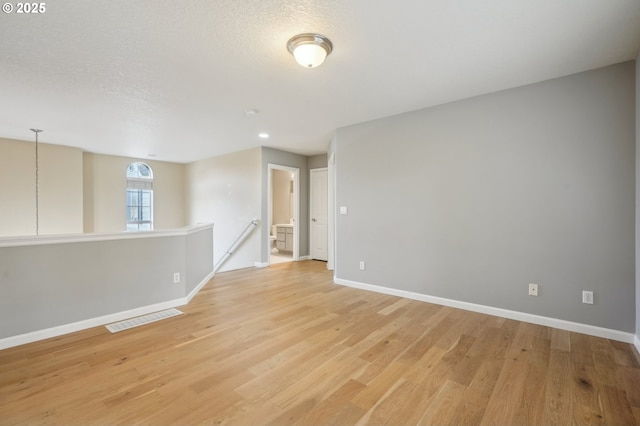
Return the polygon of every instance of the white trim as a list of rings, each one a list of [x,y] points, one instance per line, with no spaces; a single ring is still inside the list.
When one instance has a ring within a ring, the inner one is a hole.
[[[536,324],[590,335],[629,343],[634,343],[634,335],[631,333],[585,324],[504,309],[449,299],[396,289],[346,280],[334,277],[334,282],[340,285],[416,300],[491,315]],[[635,335],[636,347],[640,346],[638,341],[638,337]]]
[[[0,350],[33,342],[63,335],[136,317],[188,304],[198,291],[213,278],[214,274],[212,271],[185,297],[115,313],[71,323],[0,339]]]
[[[140,238],[149,238],[173,236],[186,236],[210,227],[213,228],[213,224],[204,224],[176,229],[144,231],[125,231],[117,233],[93,234],[78,234],[56,235],[25,236],[0,238],[0,248],[4,247],[27,246],[51,244],[77,243]]]
[[[640,337],[637,335],[635,335],[634,338],[634,345],[639,354],[640,352]]]
[[[327,269],[331,270],[335,270],[336,234],[336,182],[336,175],[335,152],[332,151],[328,159],[328,176],[327,174],[328,183],[327,187],[328,191],[328,221],[327,258]]]
[[[62,335],[79,331],[90,328],[124,320],[130,318],[184,305],[186,304],[186,297],[165,302],[111,314],[45,329],[6,338],[0,339],[0,350]]]
[[[309,255],[304,255],[306,256],[301,256],[297,259],[300,261],[307,260],[311,260],[311,256]]]
[[[254,266],[258,268],[262,268],[267,267],[270,265],[270,262],[256,262],[258,261],[254,262]]]
[[[186,296],[186,304],[190,303],[190,302],[195,295],[215,276],[215,271],[212,271]]]

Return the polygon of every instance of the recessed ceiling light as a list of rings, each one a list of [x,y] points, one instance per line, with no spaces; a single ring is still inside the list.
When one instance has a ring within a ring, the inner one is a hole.
[[[156,154],[150,153],[146,155],[149,157],[155,157],[158,155]]]
[[[265,139],[269,138],[269,134],[263,132],[258,134],[259,138]]]
[[[259,112],[257,109],[250,109],[245,111],[245,115],[249,118],[255,117]]]

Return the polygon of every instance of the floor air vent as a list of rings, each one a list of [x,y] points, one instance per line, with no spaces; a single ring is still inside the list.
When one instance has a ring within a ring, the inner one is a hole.
[[[161,311],[157,312],[138,317],[133,318],[111,324],[105,326],[109,331],[113,333],[154,322],[179,315],[184,313],[176,309],[168,309]]]

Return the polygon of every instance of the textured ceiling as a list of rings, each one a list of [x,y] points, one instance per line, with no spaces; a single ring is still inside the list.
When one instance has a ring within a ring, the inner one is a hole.
[[[261,145],[308,155],[325,152],[335,129],[351,124],[634,59],[640,47],[640,0],[413,0],[385,1],[359,0],[280,1],[272,0],[51,0],[42,14],[1,14],[0,21],[0,137],[33,141],[32,127],[42,128],[41,142],[81,147],[87,151],[145,158],[154,153],[158,160],[187,162]],[[300,67],[286,50],[287,39],[301,32],[318,32],[330,38],[335,49],[322,66],[311,70]],[[250,119],[244,113],[251,108],[260,112]],[[258,138],[259,131],[272,135],[267,141]]]

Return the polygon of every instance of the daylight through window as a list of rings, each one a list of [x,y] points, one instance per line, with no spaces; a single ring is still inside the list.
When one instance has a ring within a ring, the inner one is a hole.
[[[153,190],[152,186],[153,178],[153,174],[151,169],[147,164],[140,162],[130,163],[127,169],[127,190],[126,201],[127,231],[141,231],[153,229]]]

